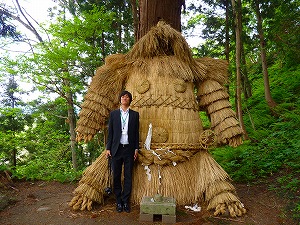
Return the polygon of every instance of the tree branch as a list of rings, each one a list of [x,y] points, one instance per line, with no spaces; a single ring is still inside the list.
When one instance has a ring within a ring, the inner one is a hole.
[[[21,9],[21,8],[19,8],[21,13],[25,18],[28,23],[28,24],[21,19],[20,17],[13,14],[7,10],[3,8],[0,8],[0,14],[3,14],[17,21],[22,24],[25,28],[31,31],[37,38],[40,42],[43,42],[43,40],[36,30],[28,20]],[[19,4],[17,5],[20,7]],[[18,1],[17,2],[18,4]]]
[[[28,26],[26,26],[30,31],[34,33],[37,38],[40,42],[43,42],[43,40],[39,34],[34,27],[27,18],[22,9],[20,5],[18,0],[16,0],[17,5],[20,12],[23,16],[27,22],[29,24],[25,24]],[[30,29],[28,28],[29,26],[30,28]]]

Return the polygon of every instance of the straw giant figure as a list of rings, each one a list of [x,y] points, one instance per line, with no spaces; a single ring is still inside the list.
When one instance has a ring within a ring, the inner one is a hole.
[[[88,91],[85,97],[77,126],[78,140],[89,141],[100,130],[105,128],[107,119],[110,111],[118,107],[118,95],[121,90],[126,89],[134,96],[130,107],[140,113],[140,150],[138,160],[134,168],[132,196],[131,201],[138,204],[144,196],[152,196],[158,193],[175,198],[179,205],[195,203],[199,201],[206,201],[209,209],[214,209],[216,214],[223,214],[228,210],[231,216],[240,216],[246,212],[245,208],[238,198],[228,175],[208,152],[207,148],[211,140],[215,138],[218,144],[228,144],[232,146],[236,146],[242,143],[242,132],[235,115],[228,100],[229,96],[224,85],[227,81],[227,61],[206,58],[198,59],[193,59],[187,43],[180,33],[162,21],[155,26],[134,45],[131,51],[126,54],[112,55],[106,58],[105,65],[99,68],[93,78]],[[92,202],[103,202],[104,189],[107,183],[107,161],[103,152],[93,164],[86,169],[74,193],[75,195],[70,204],[74,209],[92,209]],[[210,118],[212,132],[204,131],[199,115],[199,110],[205,110]]]

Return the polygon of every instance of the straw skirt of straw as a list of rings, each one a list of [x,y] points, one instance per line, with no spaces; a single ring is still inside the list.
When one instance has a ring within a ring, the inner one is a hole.
[[[193,73],[186,64],[180,62],[173,56],[163,56],[144,60],[140,62],[135,62],[128,70],[128,79],[126,83],[126,89],[134,96],[130,107],[140,113],[140,132],[141,152],[138,161],[135,165],[131,201],[138,204],[144,196],[152,196],[159,193],[165,196],[171,196],[175,198],[177,203],[181,205],[195,203],[199,201],[206,201],[209,209],[215,209],[215,214],[222,214],[228,210],[231,216],[239,216],[245,213],[245,209],[236,195],[234,187],[230,184],[230,180],[228,175],[206,150],[202,148],[200,139],[203,129],[199,115],[199,107],[195,95],[195,82],[198,89],[198,96],[200,100],[200,106],[208,108],[211,115],[212,123],[218,134],[217,141],[226,143],[233,137],[240,137],[242,131],[237,128],[238,124],[235,119],[235,115],[228,104],[228,94],[218,82],[211,80],[204,81],[197,85],[198,80],[193,80]],[[103,195],[107,182],[107,161],[103,153],[84,173],[75,192],[75,196],[69,204],[75,209],[91,209],[91,202],[95,201],[100,203],[104,201]],[[147,137],[150,123],[152,125],[151,150],[143,149],[143,144]],[[221,136],[224,130],[226,135]]]

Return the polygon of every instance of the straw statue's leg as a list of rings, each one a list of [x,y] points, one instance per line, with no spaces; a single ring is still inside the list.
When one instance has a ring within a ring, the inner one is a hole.
[[[208,202],[207,210],[215,210],[214,215],[228,214],[232,217],[241,216],[246,213],[246,210],[241,202],[238,197],[234,187],[230,182],[230,179],[228,175],[218,163],[213,159],[211,155],[207,153],[203,153],[201,159],[202,163],[204,163],[206,172],[204,176],[207,176],[205,184],[205,201]]]
[[[240,216],[246,212],[246,211],[236,194],[235,188],[230,182],[229,175],[224,170],[213,158],[206,150],[198,150],[200,151],[187,160],[176,165],[167,165],[162,167],[154,164],[148,166],[149,171],[147,171],[145,167],[139,163],[134,167],[132,202],[138,205],[144,196],[154,196],[159,191],[164,196],[174,196],[178,205],[184,205],[204,201],[208,202],[208,210],[215,210],[215,215],[220,214],[224,214],[228,211],[231,216]],[[161,176],[161,180],[157,179]]]
[[[227,214],[228,214],[232,217],[241,216],[246,213],[246,210],[241,202],[237,196],[235,192],[235,190],[231,183],[227,181],[216,181],[207,187],[206,196],[206,201],[209,203],[207,209],[210,210],[215,210],[214,215]]]
[[[108,164],[106,156],[104,151],[96,160],[96,161],[86,168],[84,172],[77,188],[73,192],[75,195],[69,204],[74,210],[86,210],[84,209],[91,210],[92,208],[92,203],[94,202],[103,203],[104,199],[104,191],[107,186],[108,182]]]

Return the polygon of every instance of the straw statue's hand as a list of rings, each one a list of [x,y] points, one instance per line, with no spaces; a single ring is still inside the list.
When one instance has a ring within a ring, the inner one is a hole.
[[[236,147],[242,144],[243,142],[241,133],[240,135],[237,135],[232,137],[228,139],[228,144],[233,147]]]

